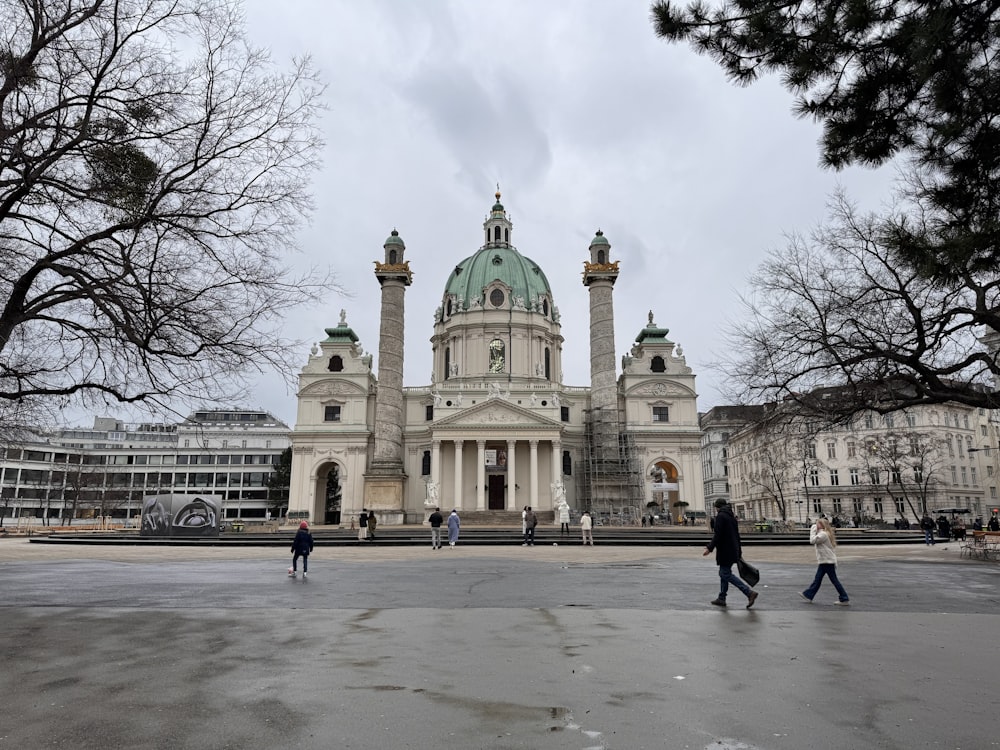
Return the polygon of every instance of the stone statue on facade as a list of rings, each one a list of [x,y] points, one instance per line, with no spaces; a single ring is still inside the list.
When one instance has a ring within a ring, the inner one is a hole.
[[[562,506],[568,506],[565,496],[565,488],[561,480],[558,480],[550,484],[553,502],[553,506],[556,510],[560,510]]]
[[[428,481],[426,484],[426,488],[427,496],[424,502],[424,506],[428,508],[435,508],[439,506],[439,491],[438,484],[433,481]]]

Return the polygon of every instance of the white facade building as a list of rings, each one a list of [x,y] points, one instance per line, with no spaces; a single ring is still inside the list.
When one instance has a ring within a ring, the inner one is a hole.
[[[815,428],[799,418],[778,427],[749,427],[730,436],[728,443],[729,483],[732,503],[740,516],[754,520],[766,518],[803,522],[822,513],[838,518],[891,523],[897,518],[915,521],[926,511],[937,517],[939,511],[952,508],[970,510],[966,519],[986,518],[998,508],[997,414],[981,409],[950,403],[915,407],[884,415],[870,412],[857,417],[850,425],[836,428]]]
[[[433,315],[433,382],[419,387],[402,387],[404,293],[412,281],[404,243],[395,231],[384,244],[384,262],[376,262],[376,276],[383,290],[377,377],[343,312],[340,321],[314,349],[300,376],[297,420],[293,435],[291,511],[319,523],[335,523],[366,508],[377,511],[383,524],[423,521],[429,507],[458,508],[465,519],[492,518],[529,506],[546,513],[564,496],[575,511],[587,509],[610,520],[636,521],[649,502],[664,501],[676,516],[685,508],[703,510],[695,377],[679,350],[651,315],[616,373],[612,290],[619,271],[608,241],[599,231],[582,257],[584,285],[590,297],[591,385],[574,387],[563,382],[560,314],[544,271],[512,245],[512,224],[498,198],[485,220],[483,246],[442,273],[442,302]],[[650,480],[653,469],[662,469],[670,489],[654,492]]]

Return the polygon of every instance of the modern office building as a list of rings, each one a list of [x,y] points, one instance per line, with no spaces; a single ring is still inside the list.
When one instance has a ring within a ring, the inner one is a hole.
[[[280,512],[287,503],[286,494],[269,490],[268,479],[290,441],[290,427],[263,410],[198,410],[181,422],[166,424],[130,424],[111,418],[97,417],[91,429],[66,429],[38,433],[31,439],[0,451],[0,513],[7,518],[63,518],[103,516],[129,519],[138,514],[144,494],[213,494],[222,497],[225,518],[264,518],[269,511]]]

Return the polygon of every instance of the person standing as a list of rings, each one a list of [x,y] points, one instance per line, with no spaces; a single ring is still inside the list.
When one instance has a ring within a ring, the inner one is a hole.
[[[456,509],[453,509],[450,514],[447,521],[448,529],[448,538],[450,547],[454,547],[456,544],[459,536],[460,524],[460,518]]]
[[[754,591],[731,571],[741,556],[741,540],[737,521],[730,507],[725,499],[721,498],[715,501],[716,514],[712,539],[706,547],[703,556],[708,556],[714,549],[719,568],[720,582],[720,591],[718,597],[710,604],[721,607],[727,607],[726,600],[730,583],[748,597],[747,609],[751,608],[758,597],[758,592]]]
[[[363,508],[359,516],[358,539],[360,541],[364,541],[367,537],[368,514],[367,509]]]
[[[537,517],[536,515],[530,506],[526,506],[524,543],[521,546],[533,546],[535,532],[535,528],[537,525]]]
[[[842,606],[849,606],[849,596],[839,580],[836,572],[837,560],[835,551],[836,543],[835,530],[825,518],[821,518],[810,528],[810,543],[814,545],[818,566],[813,582],[805,591],[800,594],[805,600],[812,602],[820,587],[824,576],[828,577],[838,592],[839,600],[836,604]]]
[[[924,531],[925,537],[925,544],[931,546],[935,544],[934,537],[935,524],[928,514],[925,513],[920,522],[920,528]]]
[[[528,506],[524,506],[522,512],[522,537],[524,537],[526,530],[526,519],[528,508]]]
[[[560,531],[560,536],[569,535],[570,511],[569,505],[564,498],[561,499],[557,509],[561,528]]]
[[[1000,519],[995,512],[991,517],[987,525],[987,529],[990,531],[1000,531]]]
[[[593,546],[593,538],[592,533],[593,521],[589,511],[584,511],[580,519],[582,534],[583,546],[588,545]]]
[[[432,550],[436,550],[441,548],[441,528],[443,520],[439,507],[435,507],[428,520],[431,528]]]
[[[297,574],[297,564],[300,557],[302,558],[303,578],[307,578],[308,564],[308,557],[313,549],[314,541],[306,521],[301,521],[291,545],[291,551],[293,554],[292,566],[288,569],[288,575],[294,578]]]
[[[368,529],[367,529],[369,541],[374,541],[375,537],[375,531],[377,527],[378,522],[374,511],[370,511],[368,515]]]

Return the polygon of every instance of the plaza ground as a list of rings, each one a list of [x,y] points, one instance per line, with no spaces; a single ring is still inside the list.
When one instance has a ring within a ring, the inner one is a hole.
[[[0,687],[6,703],[0,715],[0,747],[147,748],[571,748],[751,748],[997,748],[994,651],[1000,606],[1000,565],[960,558],[958,544],[841,547],[839,572],[852,598],[851,608],[834,607],[834,590],[825,583],[814,605],[798,599],[816,567],[809,547],[753,547],[752,558],[762,571],[758,604],[749,612],[737,591],[724,611],[708,604],[717,592],[717,567],[695,547],[640,548],[560,546],[423,548],[362,546],[315,551],[307,582],[285,576],[290,557],[275,547],[152,548],[45,545],[0,538],[0,598],[7,639],[0,661]]]

